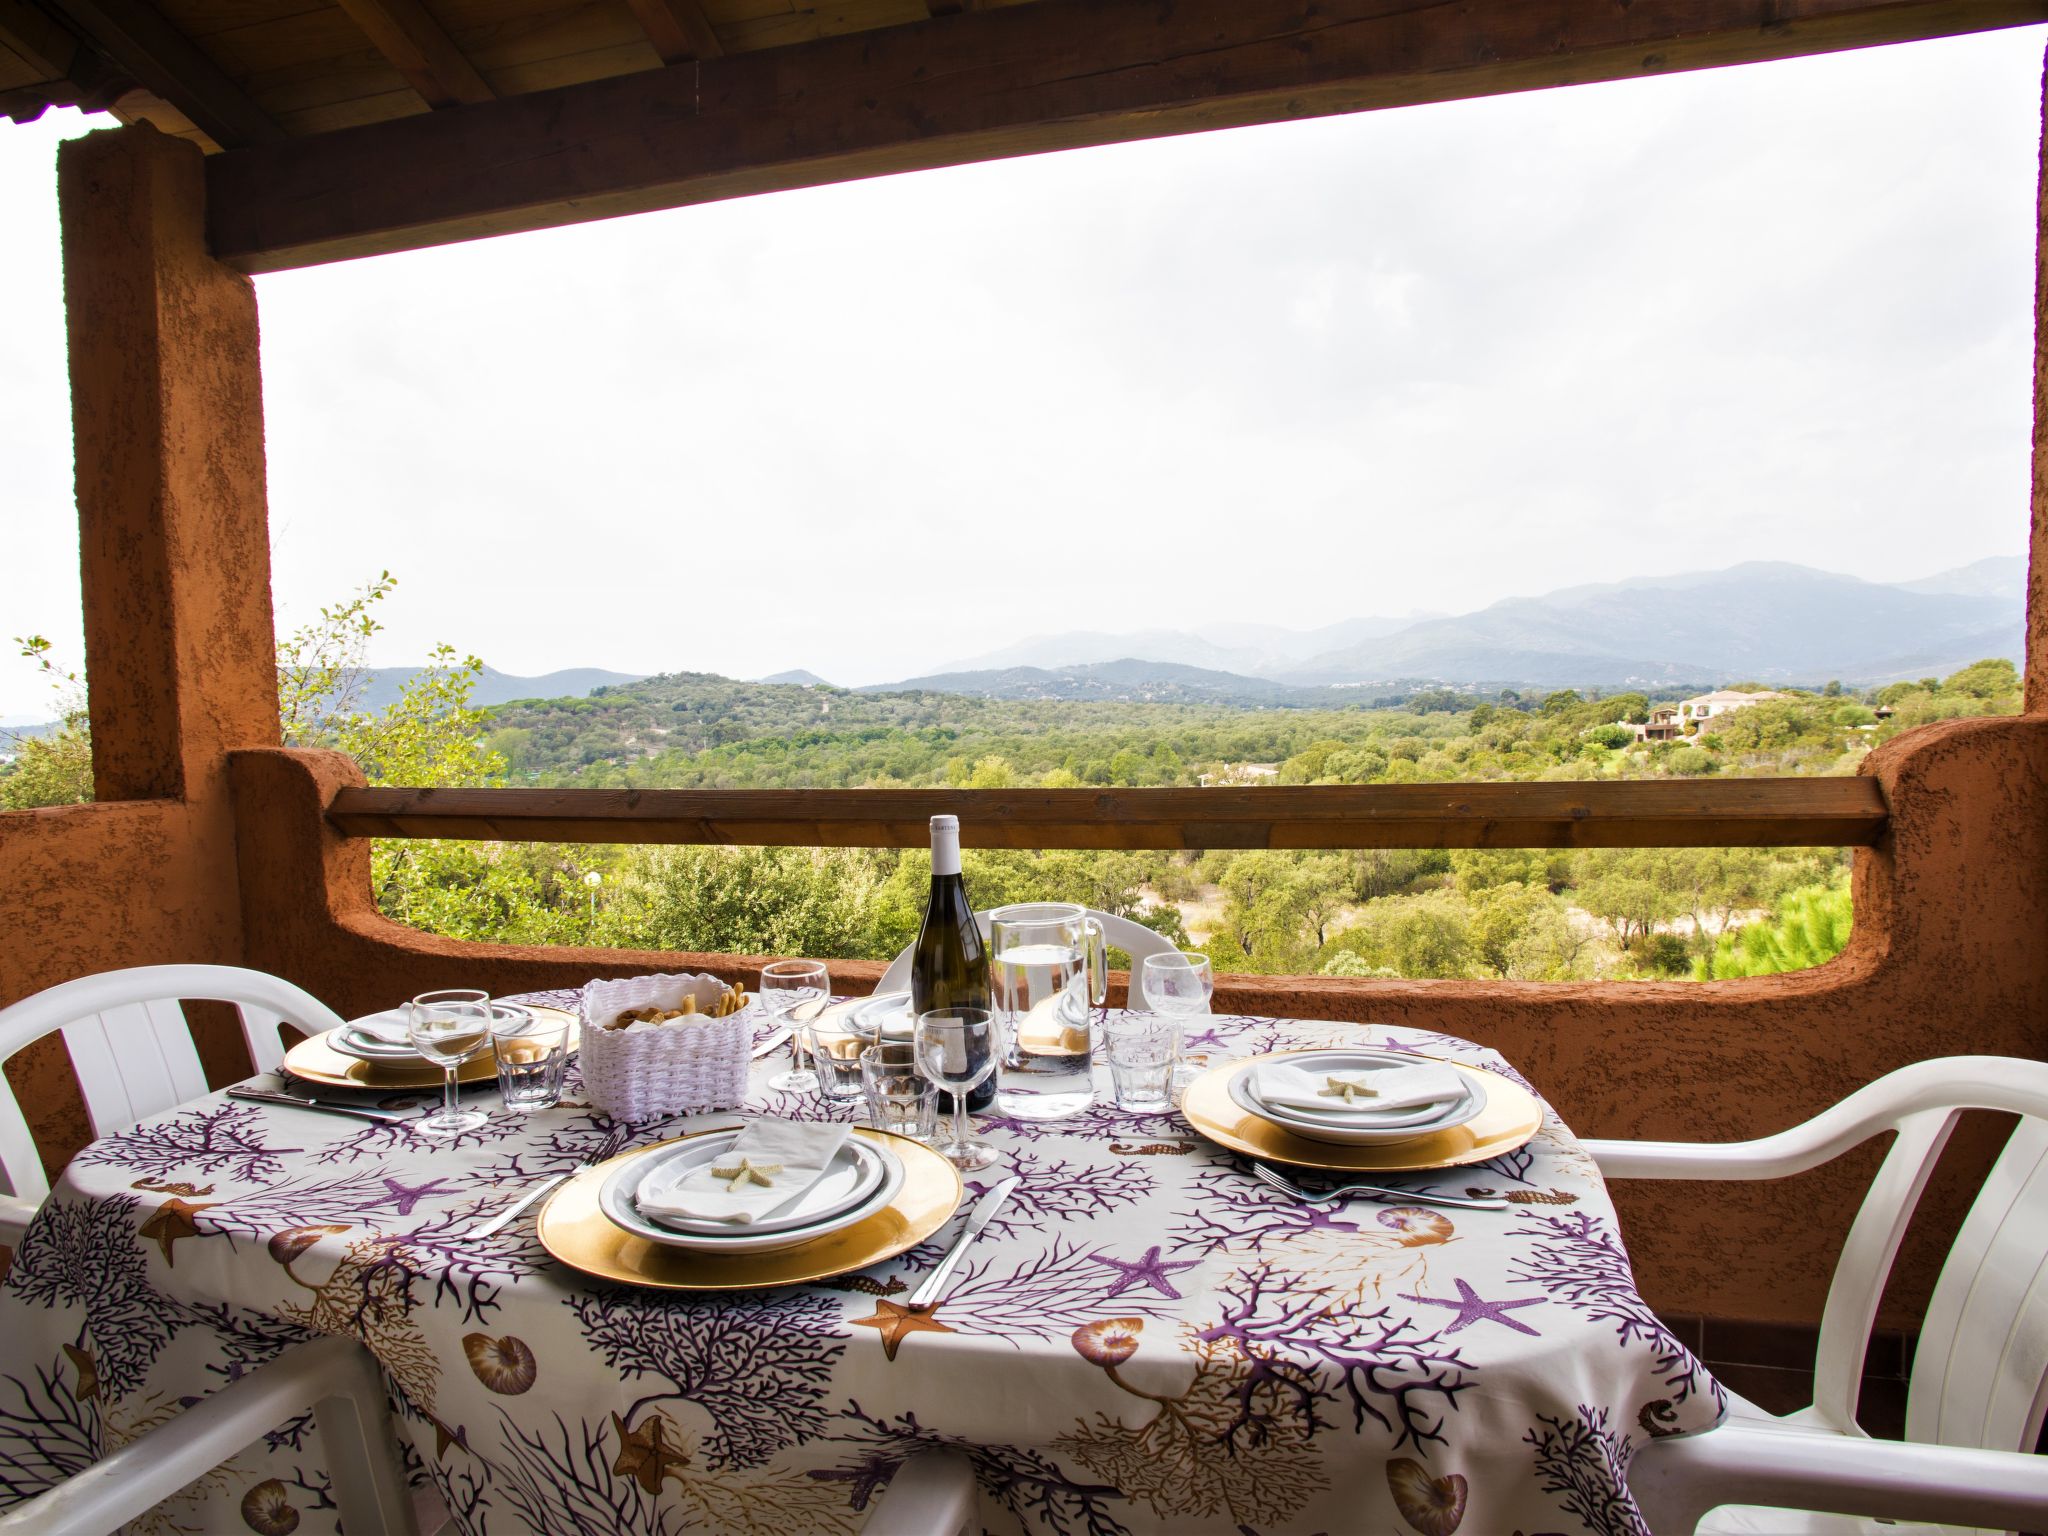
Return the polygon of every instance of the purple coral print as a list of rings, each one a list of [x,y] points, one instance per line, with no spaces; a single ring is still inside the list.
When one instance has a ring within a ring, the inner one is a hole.
[[[97,1413],[77,1395],[78,1372],[71,1362],[60,1360],[51,1365],[34,1367],[28,1377],[6,1375],[0,1395],[0,1503],[10,1503],[33,1495],[90,1467],[99,1457],[102,1439]]]
[[[129,1194],[76,1203],[46,1203],[33,1221],[7,1275],[7,1291],[23,1302],[49,1308],[72,1305],[84,1311],[84,1335],[78,1343],[93,1350],[102,1389],[113,1398],[123,1397],[141,1385],[155,1359],[185,1321],[184,1309],[163,1297],[151,1282],[147,1259],[137,1237],[138,1198]]]
[[[1318,1423],[1318,1403],[1348,1401],[1355,1431],[1370,1420],[1394,1435],[1390,1449],[1445,1443],[1444,1426],[1461,1393],[1473,1386],[1472,1365],[1461,1352],[1386,1305],[1368,1309],[1356,1293],[1344,1297],[1263,1264],[1222,1287],[1223,1317],[1197,1335],[1206,1343],[1229,1342],[1252,1367],[1241,1395],[1245,1415],[1232,1432],[1249,1424],[1251,1395],[1270,1382],[1291,1392],[1311,1429]]]
[[[1096,1262],[1093,1253],[1057,1237],[1049,1246],[1022,1259],[1006,1255],[966,1263],[935,1313],[955,1330],[1002,1335],[1012,1339],[1063,1339],[1077,1328],[1109,1311],[1146,1316],[1165,1316],[1172,1305],[1167,1298],[1146,1293],[1116,1294],[1117,1272]]]
[[[644,1410],[672,1401],[690,1401],[702,1409],[715,1427],[702,1446],[703,1463],[714,1469],[758,1466],[783,1447],[821,1433],[828,1419],[820,1403],[844,1343],[840,1335],[841,1307],[835,1298],[806,1291],[770,1292],[713,1299],[641,1297],[618,1291],[566,1298],[588,1344],[623,1381],[649,1384],[623,1414],[630,1423]]]
[[[1110,1508],[1127,1500],[1115,1486],[1077,1481],[1046,1456],[1026,1448],[974,1445],[922,1426],[913,1411],[890,1417],[867,1414],[855,1400],[840,1415],[853,1427],[829,1438],[848,1449],[837,1468],[810,1473],[815,1480],[845,1487],[852,1509],[863,1512],[909,1456],[933,1448],[957,1449],[969,1457],[982,1493],[1026,1526],[1051,1536],[1130,1536],[1130,1530]]]
[[[1523,1228],[1517,1235],[1530,1239],[1521,1256],[1511,1260],[1515,1278],[1543,1287],[1554,1301],[1614,1327],[1616,1341],[1625,1347],[1640,1340],[1651,1350],[1662,1382],[1676,1402],[1685,1402],[1704,1382],[1718,1407],[1726,1401],[1722,1391],[1637,1292],[1622,1244],[1603,1218],[1583,1210],[1556,1216],[1522,1213]]]
[[[1536,1470],[1544,1492],[1557,1496],[1559,1503],[1596,1536],[1653,1536],[1626,1489],[1626,1474],[1632,1451],[1626,1434],[1609,1429],[1609,1410],[1580,1404],[1573,1419],[1538,1414],[1538,1424],[1526,1432],[1523,1440],[1532,1447]]]
[[[282,1173],[286,1159],[303,1151],[297,1146],[272,1146],[267,1141],[269,1122],[254,1106],[222,1101],[176,1112],[95,1141],[79,1152],[75,1160],[83,1166],[116,1166],[134,1176],[166,1177],[175,1173],[217,1176],[248,1183]]]
[[[1177,1247],[1206,1255],[1225,1250],[1263,1255],[1284,1251],[1292,1241],[1312,1233],[1356,1234],[1367,1229],[1370,1207],[1338,1208],[1300,1204],[1233,1166],[1198,1171],[1192,1179],[1192,1196],[1181,1205],[1176,1223],[1168,1230]]]

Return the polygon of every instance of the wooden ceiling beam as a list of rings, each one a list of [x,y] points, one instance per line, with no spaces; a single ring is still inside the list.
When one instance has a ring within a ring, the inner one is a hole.
[[[1043,0],[1038,2],[593,81],[492,103],[222,154],[208,162],[209,239],[222,261],[258,272],[873,175],[1193,131],[1728,65],[2048,21],[2048,0],[1460,0],[1176,0]]]
[[[665,65],[722,57],[723,49],[715,31],[698,0],[628,0],[628,4],[646,35]]]
[[[58,0],[54,9],[103,55],[138,84],[175,106],[212,140],[224,148],[282,144],[286,133],[215,64],[146,0]]]
[[[54,81],[66,79],[70,74],[80,46],[77,38],[45,13],[19,0],[0,0],[0,44],[10,49],[31,67],[40,71],[46,79]]]
[[[343,10],[378,50],[433,109],[495,100],[497,96],[435,18],[427,12],[419,0],[337,0]]]

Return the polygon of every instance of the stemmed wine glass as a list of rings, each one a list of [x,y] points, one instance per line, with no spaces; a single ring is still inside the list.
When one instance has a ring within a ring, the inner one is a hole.
[[[777,960],[764,967],[759,978],[759,995],[762,1006],[779,1028],[786,1023],[793,1026],[791,1037],[791,1068],[771,1079],[766,1086],[775,1091],[810,1091],[818,1086],[817,1074],[805,1067],[805,1025],[822,1012],[830,997],[828,972],[825,963],[806,960]]]
[[[1146,956],[1142,961],[1140,990],[1150,1012],[1186,1016],[1208,1014],[1214,986],[1211,964],[1207,955],[1171,952]]]
[[[445,1076],[443,1109],[415,1124],[413,1128],[422,1135],[447,1139],[484,1124],[488,1116],[480,1110],[464,1111],[458,1108],[457,1077],[459,1065],[478,1053],[490,1040],[493,1013],[487,992],[471,989],[451,989],[422,993],[408,1004],[408,1031],[413,1045],[424,1057],[442,1066]]]
[[[1141,965],[1139,990],[1150,1013],[1174,1017],[1177,1027],[1176,1059],[1184,1048],[1186,1018],[1209,1014],[1214,987],[1211,963],[1207,955],[1176,952],[1147,955]],[[1177,1059],[1168,1076],[1168,1093],[1175,1101],[1193,1077],[1193,1070]]]
[[[916,1022],[914,1040],[917,1062],[924,1075],[953,1096],[953,1141],[939,1150],[959,1169],[969,1171],[986,1167],[1000,1157],[994,1146],[970,1138],[966,1097],[991,1075],[996,1065],[996,1030],[990,1010],[957,1006],[925,1012]]]

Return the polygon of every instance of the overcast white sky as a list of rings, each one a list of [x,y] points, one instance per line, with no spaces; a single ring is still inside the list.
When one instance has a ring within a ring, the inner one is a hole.
[[[1262,619],[1306,627],[1360,614],[1465,609],[1562,585],[1775,557],[1887,580],[2023,550],[2029,480],[2033,212],[2044,32],[2031,29],[1791,62],[1144,143],[815,189],[260,278],[278,622],[287,628],[389,567],[402,580],[373,660],[411,663],[444,639],[514,674],[578,665],[756,675],[801,665],[842,683],[900,678],[1034,632]],[[81,653],[53,189],[54,141],[89,125],[54,114],[0,133],[0,285],[10,297],[0,339],[0,505],[6,524],[0,638],[38,630]],[[12,652],[0,666],[0,716],[45,716],[45,690]]]

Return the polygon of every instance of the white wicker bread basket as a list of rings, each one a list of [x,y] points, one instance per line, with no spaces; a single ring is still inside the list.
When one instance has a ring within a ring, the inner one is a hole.
[[[744,1101],[747,1087],[751,1030],[748,1011],[698,1022],[637,1023],[625,1029],[605,1029],[623,1011],[640,1007],[677,1008],[690,995],[705,1014],[726,994],[726,985],[711,975],[680,974],[593,981],[583,991],[579,1055],[584,1083],[592,1106],[615,1119],[641,1122],[674,1114],[737,1107]]]

